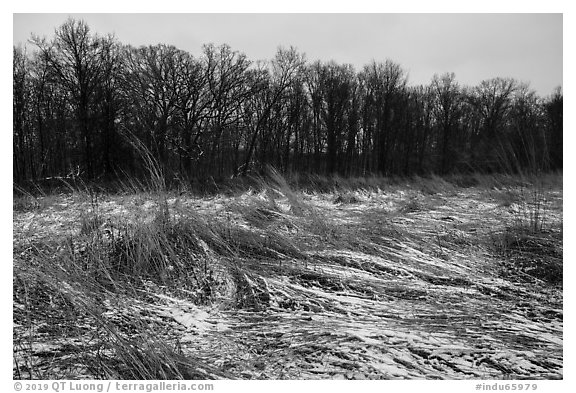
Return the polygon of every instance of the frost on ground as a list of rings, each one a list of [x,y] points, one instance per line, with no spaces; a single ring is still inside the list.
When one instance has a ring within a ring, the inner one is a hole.
[[[105,232],[110,238],[121,238],[125,226],[135,221],[153,223],[160,204],[145,196],[102,196],[96,205],[76,196],[56,197],[43,209],[14,210],[14,376],[21,378],[93,378],[122,377],[108,360],[118,355],[105,344],[107,335],[121,338],[154,337],[200,372],[184,375],[206,378],[275,379],[494,379],[557,379],[563,377],[562,222],[562,189],[541,190],[536,207],[522,191],[478,188],[456,188],[432,194],[408,186],[384,191],[353,191],[347,195],[292,193],[270,190],[232,197],[196,198],[167,198],[168,221],[175,222],[193,217],[207,224],[204,230],[218,233],[224,245],[195,234],[199,257],[190,264],[210,271],[210,289],[200,297],[198,288],[180,288],[165,279],[147,276],[133,292],[111,287],[96,294],[67,285],[65,273],[59,286],[60,299],[47,288],[41,305],[55,311],[69,303],[93,302],[92,312],[71,321],[56,311],[53,318],[31,318],[35,311],[28,278],[35,274],[24,266],[37,264],[29,250],[46,247],[57,256],[58,249],[69,243],[79,256],[90,244],[90,236]],[[166,270],[172,269],[170,255],[166,255]],[[58,328],[71,323],[75,329]],[[530,229],[535,220],[542,226]]]

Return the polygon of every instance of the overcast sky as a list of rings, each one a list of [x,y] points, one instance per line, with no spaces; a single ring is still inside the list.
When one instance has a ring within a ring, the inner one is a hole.
[[[74,18],[84,19],[94,32],[115,34],[121,42],[138,46],[160,43],[171,44],[198,56],[204,43],[229,44],[233,49],[246,53],[251,60],[272,58],[278,46],[294,46],[307,55],[308,60],[334,60],[340,63],[351,63],[358,69],[372,60],[383,61],[388,58],[400,63],[409,74],[409,84],[428,84],[435,73],[454,72],[460,84],[474,85],[482,80],[498,76],[511,77],[528,82],[542,96],[550,94],[556,86],[562,86],[562,14],[69,14]],[[68,14],[14,14],[14,44],[25,43],[32,33],[51,38],[55,28],[65,21]]]

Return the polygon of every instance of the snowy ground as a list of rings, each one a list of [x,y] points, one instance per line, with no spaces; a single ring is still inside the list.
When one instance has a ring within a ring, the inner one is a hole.
[[[549,255],[556,264],[562,257],[562,189],[546,189],[538,193],[539,206],[530,205],[531,191],[514,189],[454,188],[438,193],[426,193],[416,187],[399,187],[384,191],[356,191],[345,194],[316,194],[246,193],[233,197],[197,198],[182,196],[167,199],[174,221],[192,214],[251,233],[261,241],[283,239],[295,252],[222,258],[214,252],[210,261],[218,284],[209,302],[201,303],[150,281],[145,297],[108,294],[100,301],[101,315],[121,327],[125,320],[138,319],[151,326],[182,355],[210,368],[209,377],[252,379],[461,379],[470,378],[555,379],[563,377],[563,315],[562,280],[552,281],[538,272],[538,262]],[[88,368],[72,367],[80,348],[87,348],[96,340],[90,318],[74,321],[82,333],[70,337],[48,326],[55,321],[31,321],[24,316],[30,307],[24,293],[15,283],[14,298],[14,325],[15,377],[44,376],[98,378]],[[51,197],[35,209],[14,210],[14,236],[15,270],[26,262],[26,250],[37,244],[65,242],[80,235],[82,218],[96,206],[78,195]],[[99,225],[111,231],[134,220],[152,220],[156,204],[151,196],[103,196],[97,202]],[[533,220],[534,211],[544,216],[540,253],[531,249],[514,260],[523,249],[498,250],[499,243],[506,231]]]

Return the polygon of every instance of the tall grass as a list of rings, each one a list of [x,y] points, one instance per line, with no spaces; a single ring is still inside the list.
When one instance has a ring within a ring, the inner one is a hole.
[[[73,249],[64,249],[51,258],[53,250],[37,250],[30,256],[32,263],[28,264],[18,261],[15,265],[15,303],[24,305],[23,309],[15,309],[15,320],[23,329],[15,330],[26,333],[15,339],[15,364],[18,378],[34,379],[85,378],[123,379],[177,379],[198,377],[213,378],[218,374],[211,375],[198,371],[207,367],[179,352],[175,343],[166,340],[161,334],[161,325],[153,326],[141,315],[142,305],[141,286],[126,277],[119,276],[113,268],[105,264],[104,250],[93,246],[80,264]],[[53,364],[37,360],[52,356]],[[63,361],[67,355],[72,357],[72,363]],[[111,311],[107,304],[115,307]]]
[[[176,205],[170,207],[164,174],[158,162],[142,144],[136,141],[150,178],[143,183],[127,179],[125,193],[131,193],[145,185],[146,192],[157,201],[150,221],[146,215],[113,224],[102,214],[100,196],[93,188],[85,187],[74,190],[86,207],[78,219],[78,231],[62,241],[47,239],[39,241],[31,247],[14,249],[14,296],[16,329],[14,338],[16,378],[51,379],[83,376],[87,378],[134,379],[218,378],[227,374],[221,370],[212,370],[189,353],[179,351],[178,341],[165,332],[166,325],[148,322],[140,312],[150,301],[149,284],[176,298],[183,298],[196,304],[210,303],[218,297],[229,295],[225,292],[232,282],[238,293],[250,294],[258,292],[253,286],[259,283],[250,279],[242,269],[243,262],[261,260],[306,259],[296,244],[272,229],[257,231]],[[278,172],[270,168],[266,181],[261,179],[260,186],[266,192],[268,213],[274,211],[289,223],[309,214],[309,208]],[[266,301],[266,297],[253,297],[249,300],[244,296],[227,299],[235,307],[259,307],[257,302]],[[60,347],[69,348],[75,365],[67,364]],[[242,206],[239,212],[242,216],[259,211],[248,206]],[[279,199],[287,201],[288,211],[279,207]],[[44,326],[53,326],[47,335],[43,332]],[[85,328],[79,329],[74,321],[81,321]],[[52,357],[54,362],[45,362],[46,357]],[[68,341],[76,343],[70,348]],[[261,216],[252,219],[266,220]]]
[[[209,301],[218,282],[213,267],[208,265],[209,257],[206,244],[222,253],[231,252],[231,247],[219,229],[192,215],[179,223],[170,217],[164,175],[160,166],[151,153],[138,141],[134,140],[149,174],[144,188],[158,200],[152,222],[139,219],[107,227],[100,209],[98,192],[82,183],[72,191],[85,201],[87,206],[80,215],[77,235],[70,235],[63,243],[47,238],[21,250],[17,245],[14,254],[15,377],[37,379],[76,378],[145,379],[215,378],[223,374],[207,372],[210,368],[179,352],[176,343],[161,334],[161,326],[152,326],[138,314],[139,304],[146,304],[146,282],[154,282],[179,296],[185,296],[197,303]],[[142,188],[135,180],[128,180],[126,192],[133,192],[136,187]],[[68,348],[74,361],[71,365],[65,359],[69,354],[62,353],[61,347]],[[39,205],[31,194],[22,193],[28,202]],[[127,318],[117,319],[115,314],[124,313]]]
[[[169,333],[172,325],[149,318],[150,309],[155,306],[154,291],[202,306],[224,298],[225,307],[264,309],[269,301],[266,290],[254,276],[254,269],[288,261],[307,263],[309,251],[315,247],[373,247],[371,228],[361,229],[367,240],[336,223],[319,207],[308,201],[319,193],[329,193],[333,204],[341,206],[360,204],[369,192],[383,193],[406,187],[405,180],[372,177],[349,179],[338,177],[298,176],[287,178],[270,166],[263,174],[226,186],[219,186],[220,190],[233,195],[242,190],[242,197],[230,197],[226,218],[171,201],[165,174],[160,163],[140,141],[133,139],[132,143],[139,152],[149,177],[143,180],[126,176],[120,183],[123,194],[155,200],[154,208],[145,215],[114,222],[103,213],[101,192],[79,180],[66,186],[84,206],[77,223],[78,230],[64,240],[44,239],[30,245],[14,246],[14,321],[15,377],[39,379],[73,378],[148,379],[213,378],[230,377],[222,370],[211,368],[192,353],[183,351],[177,338]],[[424,196],[456,192],[467,186],[509,191],[510,206],[517,209],[503,232],[494,237],[499,253],[514,259],[520,249],[525,255],[556,251],[558,244],[557,232],[550,238],[547,214],[546,186],[550,179],[536,177],[502,177],[486,175],[465,175],[468,177],[435,177],[410,179],[410,192]],[[15,199],[14,210],[42,210],[49,195],[37,197],[18,189],[22,199]],[[419,199],[413,198],[400,207],[400,213],[417,213],[425,207]],[[543,273],[553,281],[558,279],[558,253]]]
[[[548,194],[552,188],[557,189],[562,180],[562,174],[544,174],[538,171],[532,172],[522,172],[513,176],[516,182],[514,186],[509,185],[503,186],[498,190],[500,205],[508,210],[509,216],[504,219],[504,229],[493,234],[492,239],[496,251],[503,259],[503,264],[508,272],[520,280],[528,279],[533,280],[538,280],[555,285],[562,285],[563,277],[562,241],[563,233],[562,225],[549,218],[550,212]]]

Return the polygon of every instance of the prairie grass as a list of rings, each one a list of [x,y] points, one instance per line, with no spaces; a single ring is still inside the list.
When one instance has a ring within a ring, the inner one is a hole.
[[[563,232],[562,223],[550,217],[551,205],[548,196],[551,190],[561,188],[561,176],[546,174],[522,174],[512,181],[508,179],[504,182],[500,182],[498,187],[494,186],[488,193],[498,201],[499,206],[506,208],[510,214],[506,221],[503,229],[492,234],[495,249],[504,259],[504,263],[507,273],[520,279],[526,278],[540,280],[556,285],[562,285],[563,279],[562,243]]]
[[[158,163],[150,156],[144,156],[151,176],[145,183],[127,179],[118,197],[84,185],[73,191],[72,202],[60,214],[77,211],[77,220],[65,236],[34,236],[27,240],[15,231],[14,262],[14,377],[21,379],[97,378],[110,379],[189,379],[242,378],[246,372],[259,376],[262,361],[256,354],[275,356],[284,353],[282,349],[250,349],[250,361],[238,361],[236,367],[220,363],[192,347],[216,351],[205,335],[191,335],[194,328],[166,310],[213,309],[256,318],[258,322],[240,322],[242,329],[250,324],[266,330],[278,312],[290,321],[304,312],[316,313],[330,323],[355,317],[372,321],[383,310],[370,308],[383,298],[409,321],[416,307],[430,308],[437,303],[429,288],[462,288],[464,295],[477,286],[489,297],[502,290],[488,286],[485,276],[495,262],[503,278],[526,285],[557,286],[562,280],[562,228],[549,196],[562,182],[556,176],[519,179],[472,174],[467,178],[417,178],[402,181],[373,177],[354,179],[316,176],[286,178],[272,168],[240,185],[220,186],[221,193],[198,199],[191,188],[169,190]],[[34,217],[57,213],[39,200],[58,196],[35,197],[22,194],[26,201],[14,206],[15,214],[30,212]],[[114,197],[129,201],[126,205],[138,213],[121,216],[105,207]],[[475,213],[462,202],[485,203],[484,213]],[[334,300],[336,296],[366,302],[356,306]],[[330,343],[317,339],[318,351],[328,350]],[[312,341],[318,330],[311,330],[309,335],[293,336]],[[243,352],[229,348],[228,357],[238,357]],[[490,209],[499,211],[486,222]],[[282,371],[273,376],[295,377]],[[479,262],[478,254],[491,256]],[[451,292],[441,295],[451,299]]]
[[[348,191],[349,192],[338,192],[335,198],[334,201],[335,204],[356,204],[361,202],[361,201],[356,194],[356,193]]]
[[[226,300],[239,307],[258,307],[259,299],[254,297],[255,285],[241,268],[242,260],[275,259],[306,259],[293,241],[273,230],[256,231],[236,225],[229,219],[217,219],[174,204],[171,209],[168,204],[168,194],[158,165],[151,156],[145,156],[151,175],[144,198],[153,198],[155,202],[151,220],[140,217],[114,223],[101,212],[99,194],[88,188],[75,190],[76,200],[83,201],[86,208],[80,211],[77,235],[69,236],[63,243],[45,239],[27,248],[15,247],[14,273],[15,335],[15,377],[38,379],[75,378],[82,375],[88,378],[129,379],[167,379],[220,378],[227,374],[221,371],[212,373],[210,367],[178,352],[178,342],[145,320],[140,313],[148,295],[148,282],[163,288],[162,293],[186,299],[195,304],[206,304],[215,300],[231,283],[236,289],[236,301]],[[269,183],[260,182],[266,199],[252,198],[249,206],[237,205],[237,211],[253,225],[280,218],[291,226],[308,212],[308,207],[277,172],[271,170]],[[138,192],[138,198],[142,198],[141,183],[129,182],[124,193]],[[65,355],[55,348],[72,339],[76,342]],[[76,328],[74,321],[82,321],[84,326],[90,326],[89,332]],[[44,362],[45,357],[58,358],[59,366]],[[278,205],[277,198],[286,200],[285,213]],[[74,365],[61,361],[68,356],[74,359]],[[42,331],[42,326],[55,326],[49,331]],[[31,195],[25,195],[26,201],[36,201]],[[248,300],[246,293],[252,294],[252,301]],[[42,209],[37,202],[33,209]],[[15,204],[15,212],[22,210]]]

